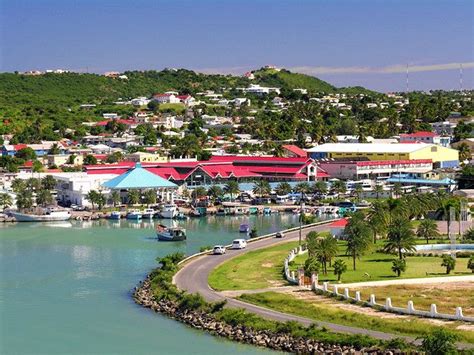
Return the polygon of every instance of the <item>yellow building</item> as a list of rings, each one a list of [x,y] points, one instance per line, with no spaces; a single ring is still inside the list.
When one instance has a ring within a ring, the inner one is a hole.
[[[128,154],[125,156],[125,160],[136,162],[147,162],[158,163],[167,162],[169,158],[155,154],[143,152],[138,152],[134,153]]]
[[[68,164],[71,156],[75,156],[74,157],[73,165],[77,166],[83,164],[83,156],[81,155],[67,154],[60,154],[56,155],[48,155],[46,158],[48,167],[49,166],[58,166],[58,167],[63,165]]]
[[[366,159],[373,161],[396,160],[412,160],[427,159],[432,160],[434,166],[444,168],[455,167],[459,165],[459,154],[457,150],[432,144],[415,143],[411,144],[389,144],[355,143],[329,143],[314,147],[308,150],[311,158],[316,159],[345,159],[349,160]]]

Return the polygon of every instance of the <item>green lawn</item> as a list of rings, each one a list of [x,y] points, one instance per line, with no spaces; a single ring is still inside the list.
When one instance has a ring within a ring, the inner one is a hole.
[[[286,284],[282,274],[283,262],[291,249],[297,246],[297,242],[290,242],[250,252],[230,260],[217,267],[209,276],[209,285],[216,290],[231,290],[258,289]],[[375,246],[374,245],[369,253],[356,262],[356,271],[352,271],[352,259],[344,255],[345,247],[344,242],[339,242],[340,254],[337,258],[342,258],[348,266],[348,271],[342,275],[341,282],[347,283],[354,282],[397,279],[396,275],[391,271],[392,261],[396,256],[375,252],[381,248],[384,243],[380,242]],[[446,276],[444,268],[440,266],[442,258],[436,257],[418,257],[407,257],[407,270],[400,278],[412,278]],[[456,268],[450,275],[462,275],[473,274],[467,268],[467,259],[458,258]],[[290,267],[295,270],[304,263],[307,256],[304,254],[297,257]],[[337,279],[330,266],[327,276],[320,274],[319,279],[323,281],[336,281]]]
[[[354,271],[352,267],[352,258],[346,256],[345,251],[346,247],[344,242],[339,242],[339,258],[343,259],[346,263],[348,267],[347,272],[342,275],[341,282],[346,283],[369,281],[397,279],[396,274],[391,270],[392,262],[397,256],[376,252],[383,246],[383,242],[379,241],[376,246],[372,246],[370,251],[360,259],[356,259],[356,270]],[[407,262],[407,268],[406,272],[402,274],[400,278],[418,278],[427,277],[448,276],[445,272],[445,268],[441,266],[441,257],[434,257],[410,256],[406,258]],[[467,258],[458,258],[455,270],[451,272],[450,276],[464,275],[473,274],[467,267]],[[320,274],[318,280],[336,282],[337,278],[333,273],[333,269],[329,267],[327,275]],[[308,255],[304,254],[296,257],[290,269],[294,270],[303,265]]]
[[[177,113],[183,113],[185,110],[185,105],[181,103],[165,103],[159,105],[159,110],[163,112],[163,111],[168,110],[172,110],[176,112]]]
[[[414,317],[392,318],[383,317],[376,315],[368,315],[353,311],[343,310],[334,306],[327,302],[319,303],[314,300],[306,300],[300,299],[290,294],[286,294],[273,292],[264,292],[266,293],[248,294],[244,294],[239,297],[243,301],[286,313],[297,315],[317,320],[381,331],[418,337],[438,327],[429,321]],[[459,335],[463,341],[474,343],[474,332],[456,329],[461,323],[459,322],[444,322],[442,326],[448,328]]]
[[[299,244],[296,242],[290,242],[263,249],[248,252],[243,255],[232,259],[222,264],[212,271],[208,279],[209,284],[213,289],[220,290],[230,290],[257,289],[280,285],[285,282],[282,275],[283,261],[290,250]]]

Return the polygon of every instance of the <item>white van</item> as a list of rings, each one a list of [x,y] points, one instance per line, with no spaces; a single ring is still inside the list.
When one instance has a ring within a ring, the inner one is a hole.
[[[232,243],[232,249],[244,249],[247,245],[247,244],[246,240],[242,239],[234,239]]]

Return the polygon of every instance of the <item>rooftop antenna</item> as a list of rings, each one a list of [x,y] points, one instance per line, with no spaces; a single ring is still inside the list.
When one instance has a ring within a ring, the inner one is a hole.
[[[460,64],[459,72],[460,78],[459,76],[460,84],[460,90],[462,93],[463,89],[463,67],[461,62]]]
[[[407,62],[406,67],[406,93],[410,92],[409,91],[409,67]]]

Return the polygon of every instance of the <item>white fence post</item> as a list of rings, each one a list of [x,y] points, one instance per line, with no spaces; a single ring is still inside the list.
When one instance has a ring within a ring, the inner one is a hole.
[[[464,318],[463,314],[462,307],[456,307],[456,318],[458,319],[462,319]]]
[[[361,296],[360,291],[356,291],[355,294],[355,300],[356,302],[360,302],[361,300]]]
[[[376,303],[376,299],[374,294],[371,294],[369,300],[369,305],[374,306]]]
[[[348,288],[344,288],[344,297],[345,299],[349,299],[349,290]]]
[[[430,315],[431,317],[435,317],[437,314],[437,308],[436,304],[431,304],[430,311]]]
[[[388,310],[389,310],[393,307],[392,306],[391,298],[386,298],[385,308]]]
[[[324,292],[328,292],[328,282],[323,282],[323,290]]]
[[[333,286],[334,290],[333,288],[333,292],[337,297],[338,293],[338,286],[336,285]]]
[[[409,314],[413,314],[415,311],[414,305],[412,300],[408,301],[408,312]]]

